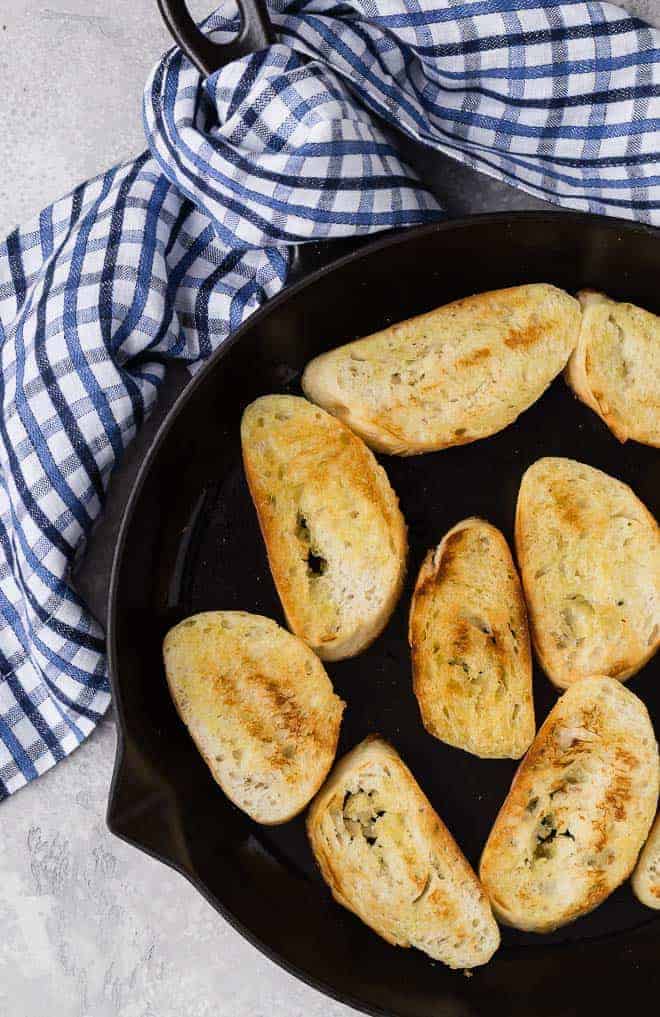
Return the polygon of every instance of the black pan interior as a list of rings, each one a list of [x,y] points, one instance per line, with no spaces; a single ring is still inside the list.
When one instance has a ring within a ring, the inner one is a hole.
[[[491,964],[468,977],[432,963],[420,953],[390,947],[332,901],[314,866],[301,818],[278,828],[260,828],[230,804],[213,781],[168,700],[159,647],[168,627],[190,613],[210,609],[242,609],[266,614],[284,623],[240,463],[239,424],[242,409],[258,395],[275,391],[300,393],[300,369],[317,353],[424,310],[477,291],[535,281],[549,281],[573,291],[588,285],[660,312],[660,239],[654,230],[576,214],[534,213],[486,217],[419,230],[380,242],[278,298],[249,322],[175,405],[145,465],[126,516],[116,560],[110,608],[111,671],[122,736],[108,818],[111,830],[184,871],[225,915],[277,961],[338,998],[369,1011],[407,1017],[480,1014],[549,1015],[614,1012],[642,987],[652,1000],[660,985],[660,919],[636,902],[627,884],[591,915],[548,937],[535,937],[503,929],[503,946]],[[540,455],[567,455],[607,471],[629,483],[656,515],[660,512],[659,452],[634,443],[621,445],[558,379],[540,400],[503,433],[470,445],[412,459],[381,457],[408,521],[411,550],[406,590],[385,633],[359,658],[327,666],[338,693],[348,702],[339,751],[343,753],[370,732],[379,731],[396,746],[474,865],[516,768],[510,761],[482,761],[446,746],[423,731],[412,689],[405,628],[411,589],[423,555],[459,519],[474,514],[488,518],[510,538],[521,473]],[[629,684],[660,720],[660,666],[656,658]],[[557,697],[537,667],[534,688],[539,723]]]

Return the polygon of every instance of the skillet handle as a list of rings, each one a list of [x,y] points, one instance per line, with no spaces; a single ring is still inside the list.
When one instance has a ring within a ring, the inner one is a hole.
[[[186,0],[157,0],[160,11],[174,41],[202,75],[208,76],[235,59],[266,47],[275,41],[275,35],[267,13],[266,0],[237,0],[241,22],[241,32],[230,44],[215,43],[198,28],[188,10]],[[346,238],[296,245],[292,248],[293,253],[288,282],[293,282],[370,242],[372,238],[366,235],[364,238]]]
[[[204,76],[208,76],[234,60],[265,47],[274,41],[274,34],[263,0],[237,0],[241,22],[241,30],[237,38],[226,44],[215,43],[198,28],[188,10],[186,0],[158,0],[158,5],[164,20],[177,45]]]

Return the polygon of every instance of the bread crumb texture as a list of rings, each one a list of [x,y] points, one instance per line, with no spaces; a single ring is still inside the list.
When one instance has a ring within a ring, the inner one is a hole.
[[[593,467],[568,459],[543,457],[528,469],[521,482],[516,513],[516,547],[528,608],[534,645],[546,674],[562,688],[587,675],[604,674],[624,680],[636,673],[655,653],[660,642],[660,536],[656,520],[627,485]]]
[[[244,412],[241,431],[245,469],[267,551],[271,570],[290,627],[324,659],[333,660],[355,655],[373,641],[387,622],[402,590],[407,549],[406,526],[386,473],[363,442],[335,418],[301,397],[273,395],[257,399]]]
[[[648,713],[640,699],[614,679],[599,676],[587,678],[568,689],[549,714],[518,771],[485,846],[480,865],[480,876],[499,920],[520,929],[543,934],[564,925],[597,907],[630,875],[651,826],[657,808],[659,777],[658,749]]]
[[[487,898],[467,860],[394,749],[375,735],[360,744],[340,762],[308,811],[307,825],[311,844],[322,873],[336,900],[354,913],[391,944],[406,947],[413,946],[453,968],[470,968],[486,963],[499,946],[499,932]]]
[[[545,284],[532,284],[469,296],[323,354],[311,361],[304,373],[303,386],[306,396],[343,420],[375,450],[404,455],[432,451],[482,438],[502,430],[538,399],[564,367],[578,339],[581,313],[578,301],[559,288]]]
[[[618,303],[599,293],[585,290],[578,295],[583,311],[579,338],[566,369],[567,381],[581,400],[599,415],[619,440],[624,442],[630,438],[653,447],[660,447],[660,317],[630,303]]]
[[[660,815],[658,815],[646,844],[643,849],[634,873],[632,882],[634,891],[639,900],[648,907],[655,909],[660,909]]]
[[[168,631],[163,648],[166,675],[172,698],[196,745],[225,794],[256,821],[269,825],[286,821],[301,811],[320,787],[334,760],[344,704],[335,694],[321,661],[302,641],[267,618],[242,612],[218,611],[194,615]]]
[[[499,530],[482,519],[469,518],[452,527],[438,547],[428,553],[419,574],[411,607],[409,633],[412,656],[414,688],[425,728],[441,740],[482,757],[519,758],[527,750],[535,734],[531,653],[526,611],[521,586],[506,540]]]

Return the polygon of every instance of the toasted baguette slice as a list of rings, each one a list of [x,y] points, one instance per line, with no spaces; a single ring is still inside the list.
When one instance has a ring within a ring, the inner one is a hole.
[[[488,900],[467,860],[395,750],[378,736],[371,736],[341,760],[309,809],[307,820],[308,835],[321,872],[337,901],[354,913],[390,944],[406,947],[413,946],[453,968],[471,968],[488,962],[499,945],[500,936]]]
[[[451,745],[485,758],[520,758],[530,745],[535,735],[531,654],[526,611],[520,584],[506,540],[498,529],[479,518],[469,518],[452,527],[435,550],[429,551],[419,573],[410,611],[409,638],[412,654],[414,689],[426,730]]]
[[[547,284],[532,284],[470,296],[316,357],[306,368],[302,383],[306,396],[343,420],[375,450],[407,456],[474,441],[502,430],[535,402],[564,367],[579,335],[580,309],[577,301],[563,291]]]
[[[241,430],[245,471],[266,546],[272,574],[290,627],[325,660],[337,660],[358,654],[377,637],[386,624],[400,594],[404,578],[407,547],[405,524],[386,474],[364,443],[332,416],[300,397],[273,395],[258,399],[245,410]]]
[[[481,878],[499,921],[526,931],[544,933],[565,925],[598,906],[630,875],[655,815],[660,777],[658,750],[648,712],[640,699],[614,679],[598,676],[587,678],[571,687],[552,709],[517,772],[485,846],[480,865]]]
[[[642,851],[633,875],[632,882],[633,889],[640,902],[653,909],[660,909],[660,813],[655,821],[648,839]]]
[[[578,342],[569,360],[565,375],[568,383],[580,399],[600,416],[615,436],[623,443],[629,438],[654,447],[660,447],[660,317],[629,303],[618,303],[599,293],[584,290],[578,295],[584,312]]]
[[[268,618],[237,611],[216,611],[194,615],[167,632],[163,649],[167,680],[174,703],[213,776],[228,797],[256,821],[267,825],[282,823],[301,811],[320,787],[334,759],[344,704],[336,695],[320,660],[303,642]]]
[[[605,674],[625,680],[637,672],[655,653],[660,642],[660,536],[655,519],[627,485],[588,465],[564,458],[543,458],[534,463],[523,476],[518,498],[515,527],[516,547],[529,613],[534,645],[544,670],[556,685],[562,689],[586,675]]]

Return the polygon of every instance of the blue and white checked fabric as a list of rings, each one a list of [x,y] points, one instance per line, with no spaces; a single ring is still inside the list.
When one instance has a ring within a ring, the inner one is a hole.
[[[0,244],[0,798],[11,793],[67,755],[90,733],[110,702],[102,632],[74,590],[70,573],[103,506],[109,475],[155,401],[169,358],[199,364],[256,308],[286,284],[290,244],[411,225],[442,214],[440,207],[401,160],[383,123],[498,178],[567,206],[660,224],[660,33],[608,3],[517,0],[269,0],[279,42],[226,68],[204,82],[177,50],[169,52],[150,77],[143,102],[149,152],[77,188]],[[238,31],[236,10],[228,3],[209,19],[205,29],[222,42]]]

